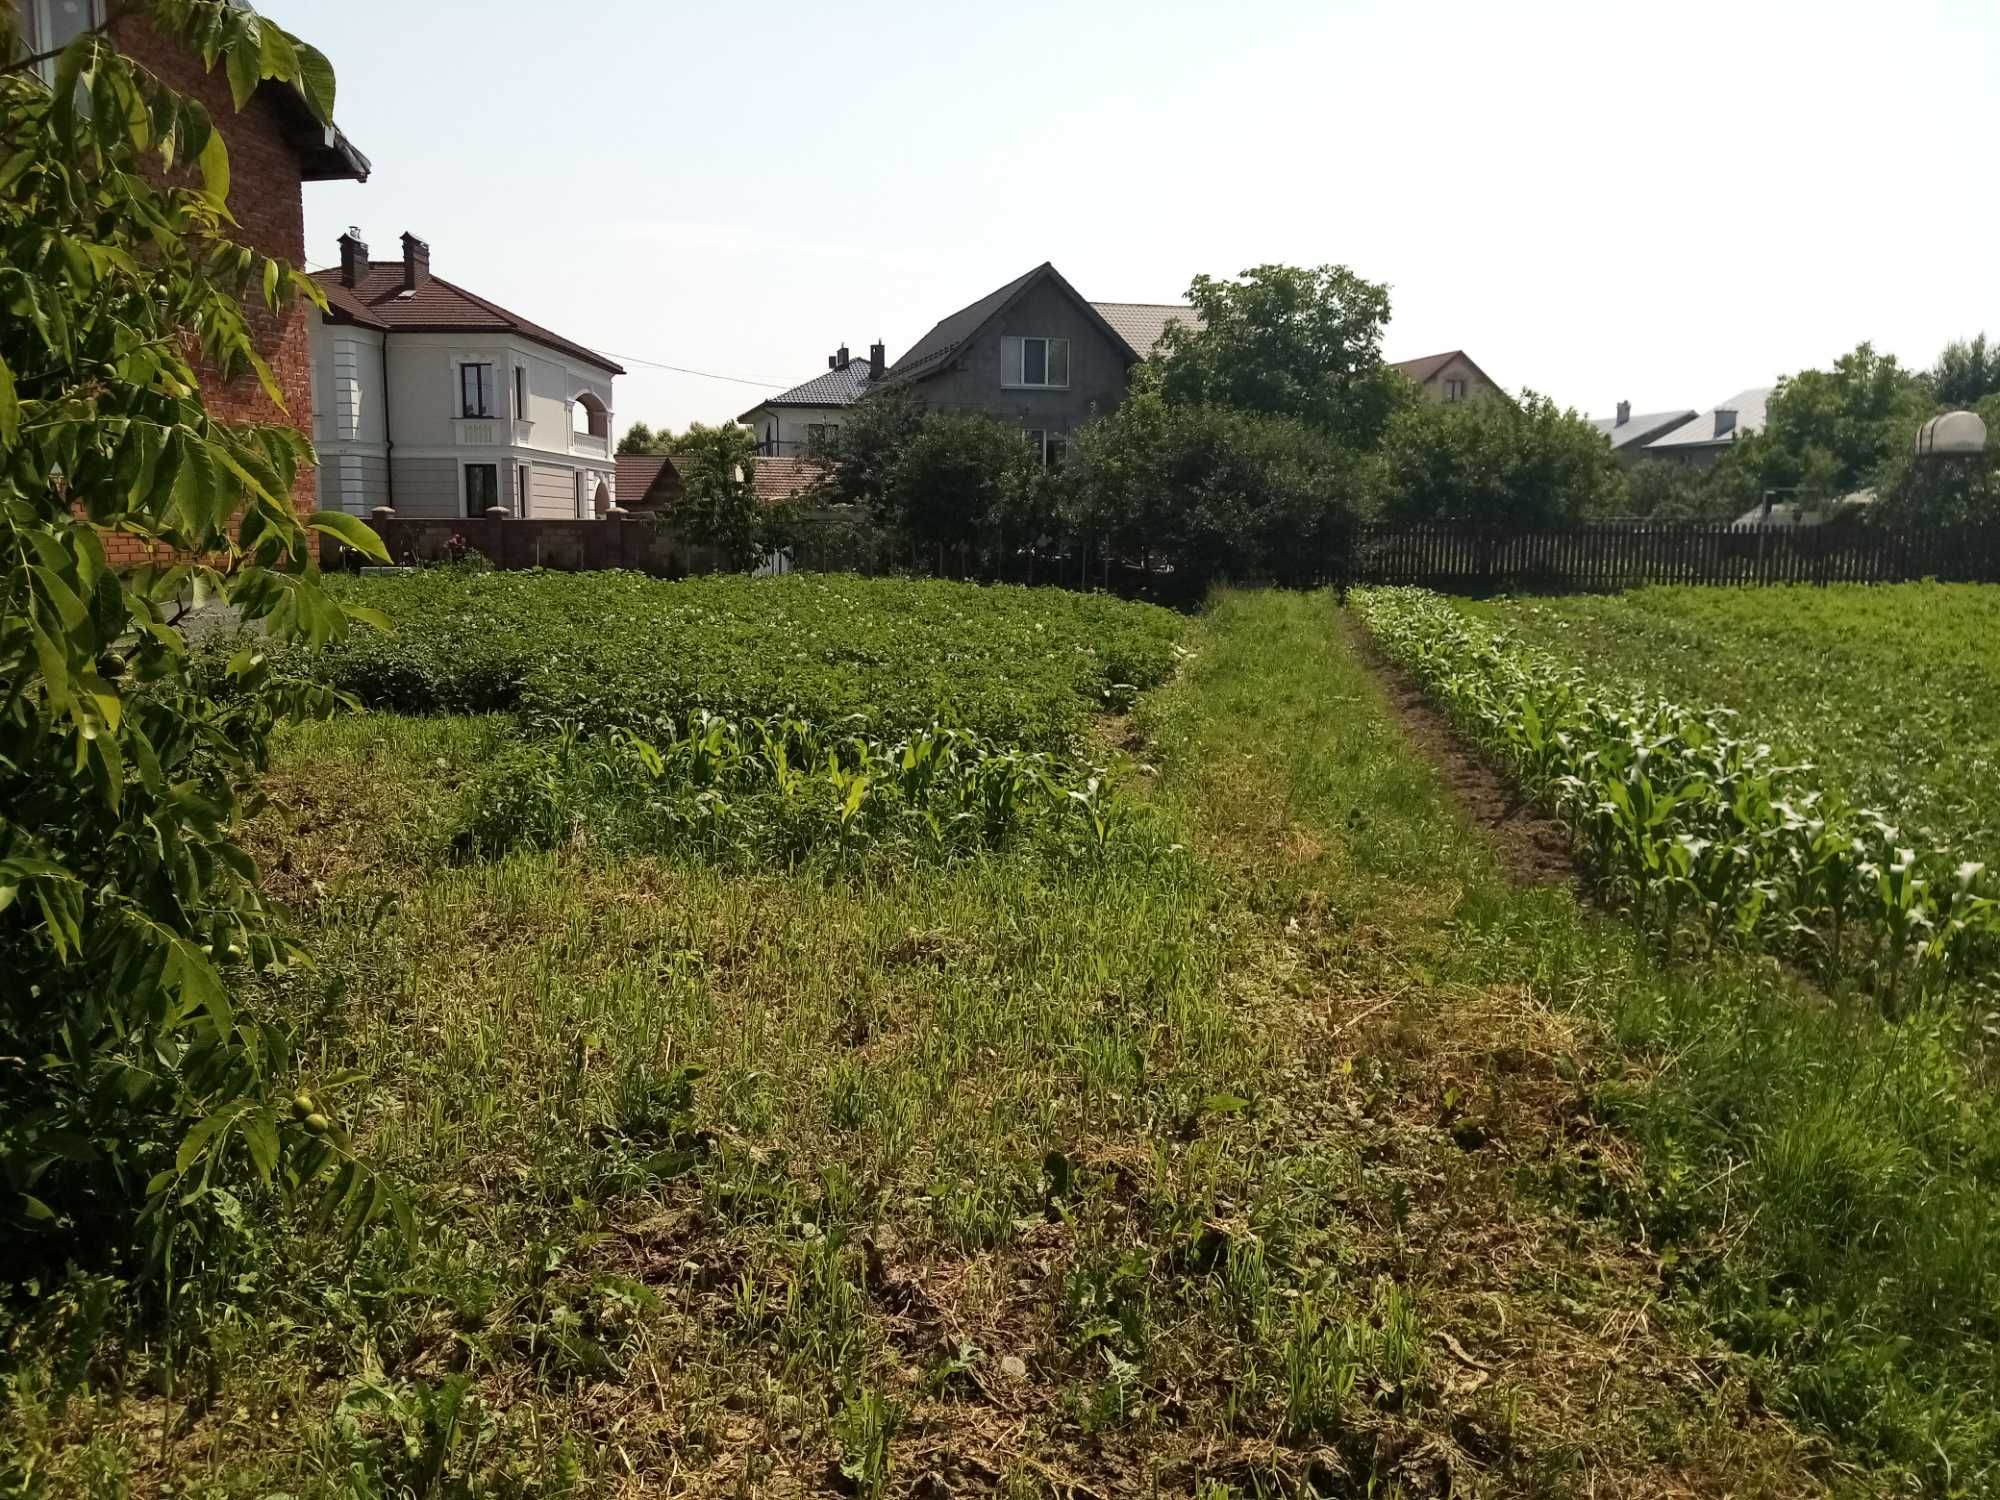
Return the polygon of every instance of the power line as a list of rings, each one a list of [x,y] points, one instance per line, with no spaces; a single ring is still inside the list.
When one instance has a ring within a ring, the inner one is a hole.
[[[788,388],[798,382],[774,382],[692,369],[607,349],[602,352],[622,362],[704,378],[777,390]]]

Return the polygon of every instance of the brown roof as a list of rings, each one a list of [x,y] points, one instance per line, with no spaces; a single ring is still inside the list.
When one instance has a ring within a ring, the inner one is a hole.
[[[1502,389],[1462,348],[1409,360],[1389,362],[1389,366],[1421,386],[1433,379],[1452,361],[1460,359],[1496,389]]]
[[[809,488],[821,478],[824,472],[822,464],[816,460],[798,457],[760,457],[755,461],[754,488],[759,503],[772,504],[791,499]]]
[[[679,497],[684,490],[678,472],[667,456],[620,454],[616,458],[617,504],[628,510],[659,508]]]
[[[1048,261],[941,320],[885,372],[885,383],[925,379],[950,368],[949,360],[989,322],[1033,286],[1045,280],[1052,282],[1117,346],[1124,348],[1135,361],[1146,352],[1134,349],[1096,306],[1085,301]]]
[[[327,297],[329,320],[384,330],[435,332],[484,331],[513,333],[576,357],[614,374],[626,373],[613,361],[431,273],[416,290],[405,293],[403,261],[370,261],[367,273],[355,288],[344,285],[336,268],[313,274]]]

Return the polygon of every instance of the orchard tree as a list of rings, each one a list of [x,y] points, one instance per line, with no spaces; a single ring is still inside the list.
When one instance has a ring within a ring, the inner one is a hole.
[[[1170,323],[1154,358],[1161,391],[1177,404],[1221,406],[1295,419],[1353,447],[1373,448],[1394,410],[1410,398],[1407,385],[1381,363],[1380,340],[1390,309],[1388,289],[1335,264],[1311,268],[1263,264],[1232,280],[1197,275],[1187,292],[1199,321]]]
[[[1946,409],[1975,409],[1990,398],[2000,394],[2000,348],[1991,348],[1983,331],[1970,340],[1954,341],[1941,353],[1928,377],[1933,399]]]
[[[1573,410],[1560,409],[1547,398],[1526,391],[1519,403],[1497,398],[1453,402],[1415,401],[1398,413],[1389,426],[1382,449],[1386,488],[1384,514],[1397,521],[1458,520],[1519,527],[1553,526],[1588,520],[1619,510],[1626,482],[1604,436]]]
[[[814,489],[815,498],[824,505],[862,505],[878,512],[884,510],[891,476],[902,450],[925,417],[925,404],[909,386],[891,386],[876,390],[848,408],[836,432],[824,441],[817,456],[824,473]]]
[[[336,1108],[321,1096],[274,1107],[292,1088],[287,1028],[256,1003],[256,979],[300,968],[306,958],[264,896],[237,829],[277,721],[334,707],[327,693],[278,680],[260,648],[263,640],[329,641],[364,611],[341,606],[322,588],[312,542],[319,531],[384,561],[380,542],[351,516],[294,513],[293,478],[313,454],[294,426],[226,424],[208,411],[204,393],[218,380],[253,378],[282,406],[276,382],[254,345],[245,303],[321,298],[303,271],[234,243],[228,149],[210,116],[90,30],[51,57],[52,87],[27,56],[11,4],[0,21],[0,299],[0,666],[0,1225],[9,1279],[70,1260],[195,1276],[237,1215],[231,1190],[330,1191],[354,1224],[396,1203],[349,1153]],[[239,110],[264,79],[296,87],[321,122],[331,122],[334,76],[321,54],[246,8],[215,0],[154,0],[124,7],[226,77]],[[224,600],[261,631],[229,661],[216,693],[196,685],[179,625],[187,607]],[[106,563],[107,533],[157,547],[157,562],[122,575]]]
[[[759,554],[762,528],[755,488],[756,444],[753,432],[735,423],[710,426],[697,422],[672,444],[685,491],[668,512],[668,520],[690,541],[720,549],[734,566],[748,566]]]
[[[1934,407],[1925,379],[1865,342],[1836,360],[1831,370],[1808,369],[1781,379],[1768,403],[1764,428],[1737,445],[1762,490],[1790,490],[1807,503],[1830,501],[1874,483],[1883,462],[1913,442],[1917,430]]]
[[[978,548],[990,553],[1001,548],[1001,535],[1030,478],[1031,467],[1039,467],[1039,455],[1032,454],[1020,428],[980,413],[934,412],[925,414],[901,445],[888,472],[880,506],[880,520],[920,547]]]

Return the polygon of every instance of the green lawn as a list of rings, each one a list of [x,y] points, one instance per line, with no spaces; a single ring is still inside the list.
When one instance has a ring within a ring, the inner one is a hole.
[[[1977,585],[1910,584],[1816,588],[1648,588],[1614,596],[1486,601],[1463,606],[1589,673],[1594,681],[1628,683],[1684,702],[1734,708],[1746,732],[1768,739],[1786,756],[1810,759],[1831,785],[1909,825],[1962,845],[1973,859],[2000,856],[2000,588]]]
[[[1065,720],[1063,774],[1105,768],[1120,812],[1098,844],[1043,831],[915,859],[901,843],[742,849],[720,863],[686,841],[647,848],[642,817],[607,844],[584,781],[562,836],[485,855],[462,841],[498,760],[541,738],[509,716],[359,714],[288,733],[255,842],[274,889],[298,911],[322,969],[259,1002],[300,1029],[301,1079],[420,1210],[416,1243],[377,1233],[355,1255],[306,1216],[246,1189],[240,1240],[215,1252],[177,1313],[171,1401],[161,1329],[123,1326],[81,1281],[12,1326],[0,1473],[32,1493],[381,1494],[1628,1494],[1980,1493],[1996,1472],[1992,1269],[1955,1230],[1992,1213],[1991,1097],[1937,1024],[1839,1014],[1761,962],[1662,971],[1642,940],[1559,889],[1515,887],[1398,729],[1327,596],[1227,593],[1192,623],[1103,611],[1093,627],[1063,594],[963,589],[957,609],[1049,610],[1067,693],[1102,703],[1088,631],[1140,632],[1180,666],[1127,716],[1090,723],[1051,693],[1033,721]],[[921,681],[892,696],[882,724],[921,717]]]

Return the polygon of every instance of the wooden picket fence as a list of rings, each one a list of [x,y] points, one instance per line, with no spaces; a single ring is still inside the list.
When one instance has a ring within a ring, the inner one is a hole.
[[[1449,592],[1488,592],[1505,589],[1535,592],[1611,591],[1650,584],[1742,585],[1900,582],[1927,578],[1965,582],[2000,582],[2000,525],[1979,525],[1898,532],[1842,523],[1804,527],[1626,523],[1525,530],[1446,524],[1362,526],[1344,572],[1346,582],[1419,585]]]

